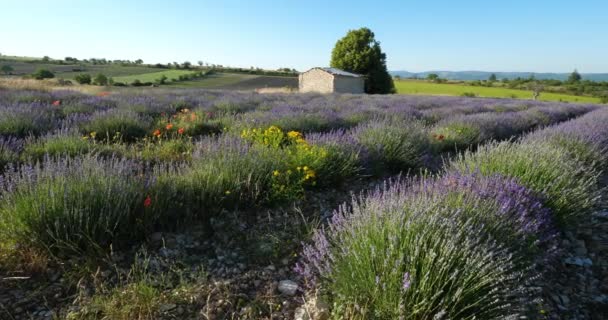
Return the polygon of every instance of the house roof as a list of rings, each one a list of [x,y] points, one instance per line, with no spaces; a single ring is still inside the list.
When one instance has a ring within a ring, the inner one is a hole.
[[[315,69],[319,69],[331,74],[334,75],[349,77],[354,77],[356,78],[363,77],[362,75],[348,72],[340,69],[328,67],[324,67],[326,68],[312,68],[311,70]]]

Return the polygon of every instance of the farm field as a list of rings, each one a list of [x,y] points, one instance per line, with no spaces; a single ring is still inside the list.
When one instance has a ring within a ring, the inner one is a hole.
[[[25,62],[14,62],[6,63],[14,69],[12,74],[19,76],[30,74],[39,69],[47,69],[53,72],[58,78],[71,79],[82,73],[88,73],[93,75],[100,73],[102,73],[110,77],[117,77],[141,74],[157,72],[160,69],[147,66],[124,66],[116,64],[106,65],[97,65],[87,64],[83,65],[77,64],[67,64],[63,65],[44,63],[40,61],[35,63]],[[79,71],[72,71],[75,69],[79,69]]]
[[[532,99],[533,92],[529,91],[505,88],[472,86],[459,84],[443,84],[431,83],[427,81],[413,80],[400,80],[394,82],[398,94],[434,95],[460,96],[466,93],[473,93],[479,97],[509,98],[526,99]],[[543,101],[557,101],[583,103],[599,103],[599,98],[584,96],[578,96],[545,92],[541,92],[539,99]]]
[[[130,83],[135,80],[139,80],[142,82],[153,82],[160,78],[164,75],[168,78],[168,80],[174,79],[178,79],[179,75],[186,75],[193,74],[195,71],[187,70],[168,70],[164,71],[159,71],[151,72],[140,74],[132,74],[124,76],[119,76],[113,77],[114,81],[125,83]]]
[[[183,81],[166,85],[165,87],[176,88],[204,88],[211,89],[234,90],[252,90],[269,87],[274,88],[280,88],[284,87],[297,88],[298,84],[298,79],[294,77],[264,76],[241,74],[220,73],[216,73],[207,76],[202,79],[186,81]]]
[[[592,217],[601,219],[608,148],[608,109],[602,105],[506,99],[392,95],[259,94],[245,91],[164,88],[125,90],[88,95],[72,91],[0,90],[0,279],[0,318],[9,315],[16,319],[49,315],[61,319],[290,319],[308,310],[338,319],[433,319],[439,312],[447,319],[543,318],[561,312],[545,302],[556,291],[554,277],[578,277],[560,269],[564,259],[586,265],[561,250],[567,234]],[[264,82],[279,86],[285,79],[225,74],[179,84],[238,89]],[[577,294],[575,303],[591,303],[599,290],[599,279]],[[587,247],[595,255],[606,235],[598,232]],[[584,271],[601,280],[606,265]],[[601,314],[602,308],[591,305],[589,313]]]

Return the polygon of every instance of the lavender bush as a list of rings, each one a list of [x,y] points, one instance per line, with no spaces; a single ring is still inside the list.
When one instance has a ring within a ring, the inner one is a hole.
[[[531,278],[529,272],[508,249],[500,245],[473,219],[466,218],[462,213],[462,208],[443,205],[428,206],[428,202],[413,201],[407,184],[397,183],[385,187],[364,198],[356,199],[348,206],[343,206],[335,213],[329,226],[315,233],[312,244],[305,247],[297,270],[307,281],[308,285],[321,291],[334,306],[332,313],[336,318],[365,319],[371,318],[396,319],[475,318],[480,319],[513,318],[523,315],[530,301],[529,291],[525,288]],[[497,215],[489,207],[477,206],[478,215]]]
[[[137,166],[130,162],[116,159],[105,160],[90,156],[72,159],[68,158],[49,159],[33,165],[25,164],[4,173],[0,180],[0,234],[2,238],[24,245],[31,245],[58,251],[93,251],[99,248],[105,249],[111,244],[117,246],[123,241],[133,241],[147,233],[151,221],[146,218],[147,211],[145,207],[145,179],[138,175]]]
[[[598,204],[600,192],[597,186],[599,173],[575,158],[571,157],[563,148],[557,147],[539,140],[516,143],[494,143],[483,146],[476,152],[467,151],[450,164],[448,170],[453,170],[465,173],[478,172],[484,175],[500,174],[509,177],[513,177],[520,183],[530,189],[545,195],[547,206],[553,210],[558,223],[563,225],[580,215],[586,214]]]

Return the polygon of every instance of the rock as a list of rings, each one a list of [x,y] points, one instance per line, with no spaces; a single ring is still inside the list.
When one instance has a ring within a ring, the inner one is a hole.
[[[597,212],[592,214],[593,217],[601,219],[605,219],[608,220],[608,211],[605,211],[601,212]]]
[[[168,304],[164,304],[160,306],[160,311],[163,312],[167,312],[173,310],[177,308],[176,304],[171,304],[172,303]]]
[[[588,252],[584,241],[580,240],[576,240],[575,243],[576,247],[574,251],[575,254],[579,256],[583,256],[587,255]]]
[[[149,237],[151,242],[156,243],[161,241],[163,237],[163,236],[161,232],[154,232],[156,233],[152,233]]]
[[[295,295],[298,289],[298,284],[290,280],[283,280],[279,282],[278,287],[278,291],[285,295],[287,295],[291,296]]]
[[[579,266],[584,267],[592,266],[593,264],[591,259],[589,258],[570,257],[564,260],[564,261],[566,264]]]
[[[273,265],[270,265],[265,268],[270,271],[275,271],[276,269],[277,268]]]
[[[564,295],[560,295],[561,302],[566,306],[570,303],[570,298],[569,300],[568,296]]]

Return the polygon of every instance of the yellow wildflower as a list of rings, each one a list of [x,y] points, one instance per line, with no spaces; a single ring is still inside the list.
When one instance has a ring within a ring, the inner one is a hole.
[[[277,170],[274,170],[273,173],[274,176],[279,176],[280,174],[281,173]]]

